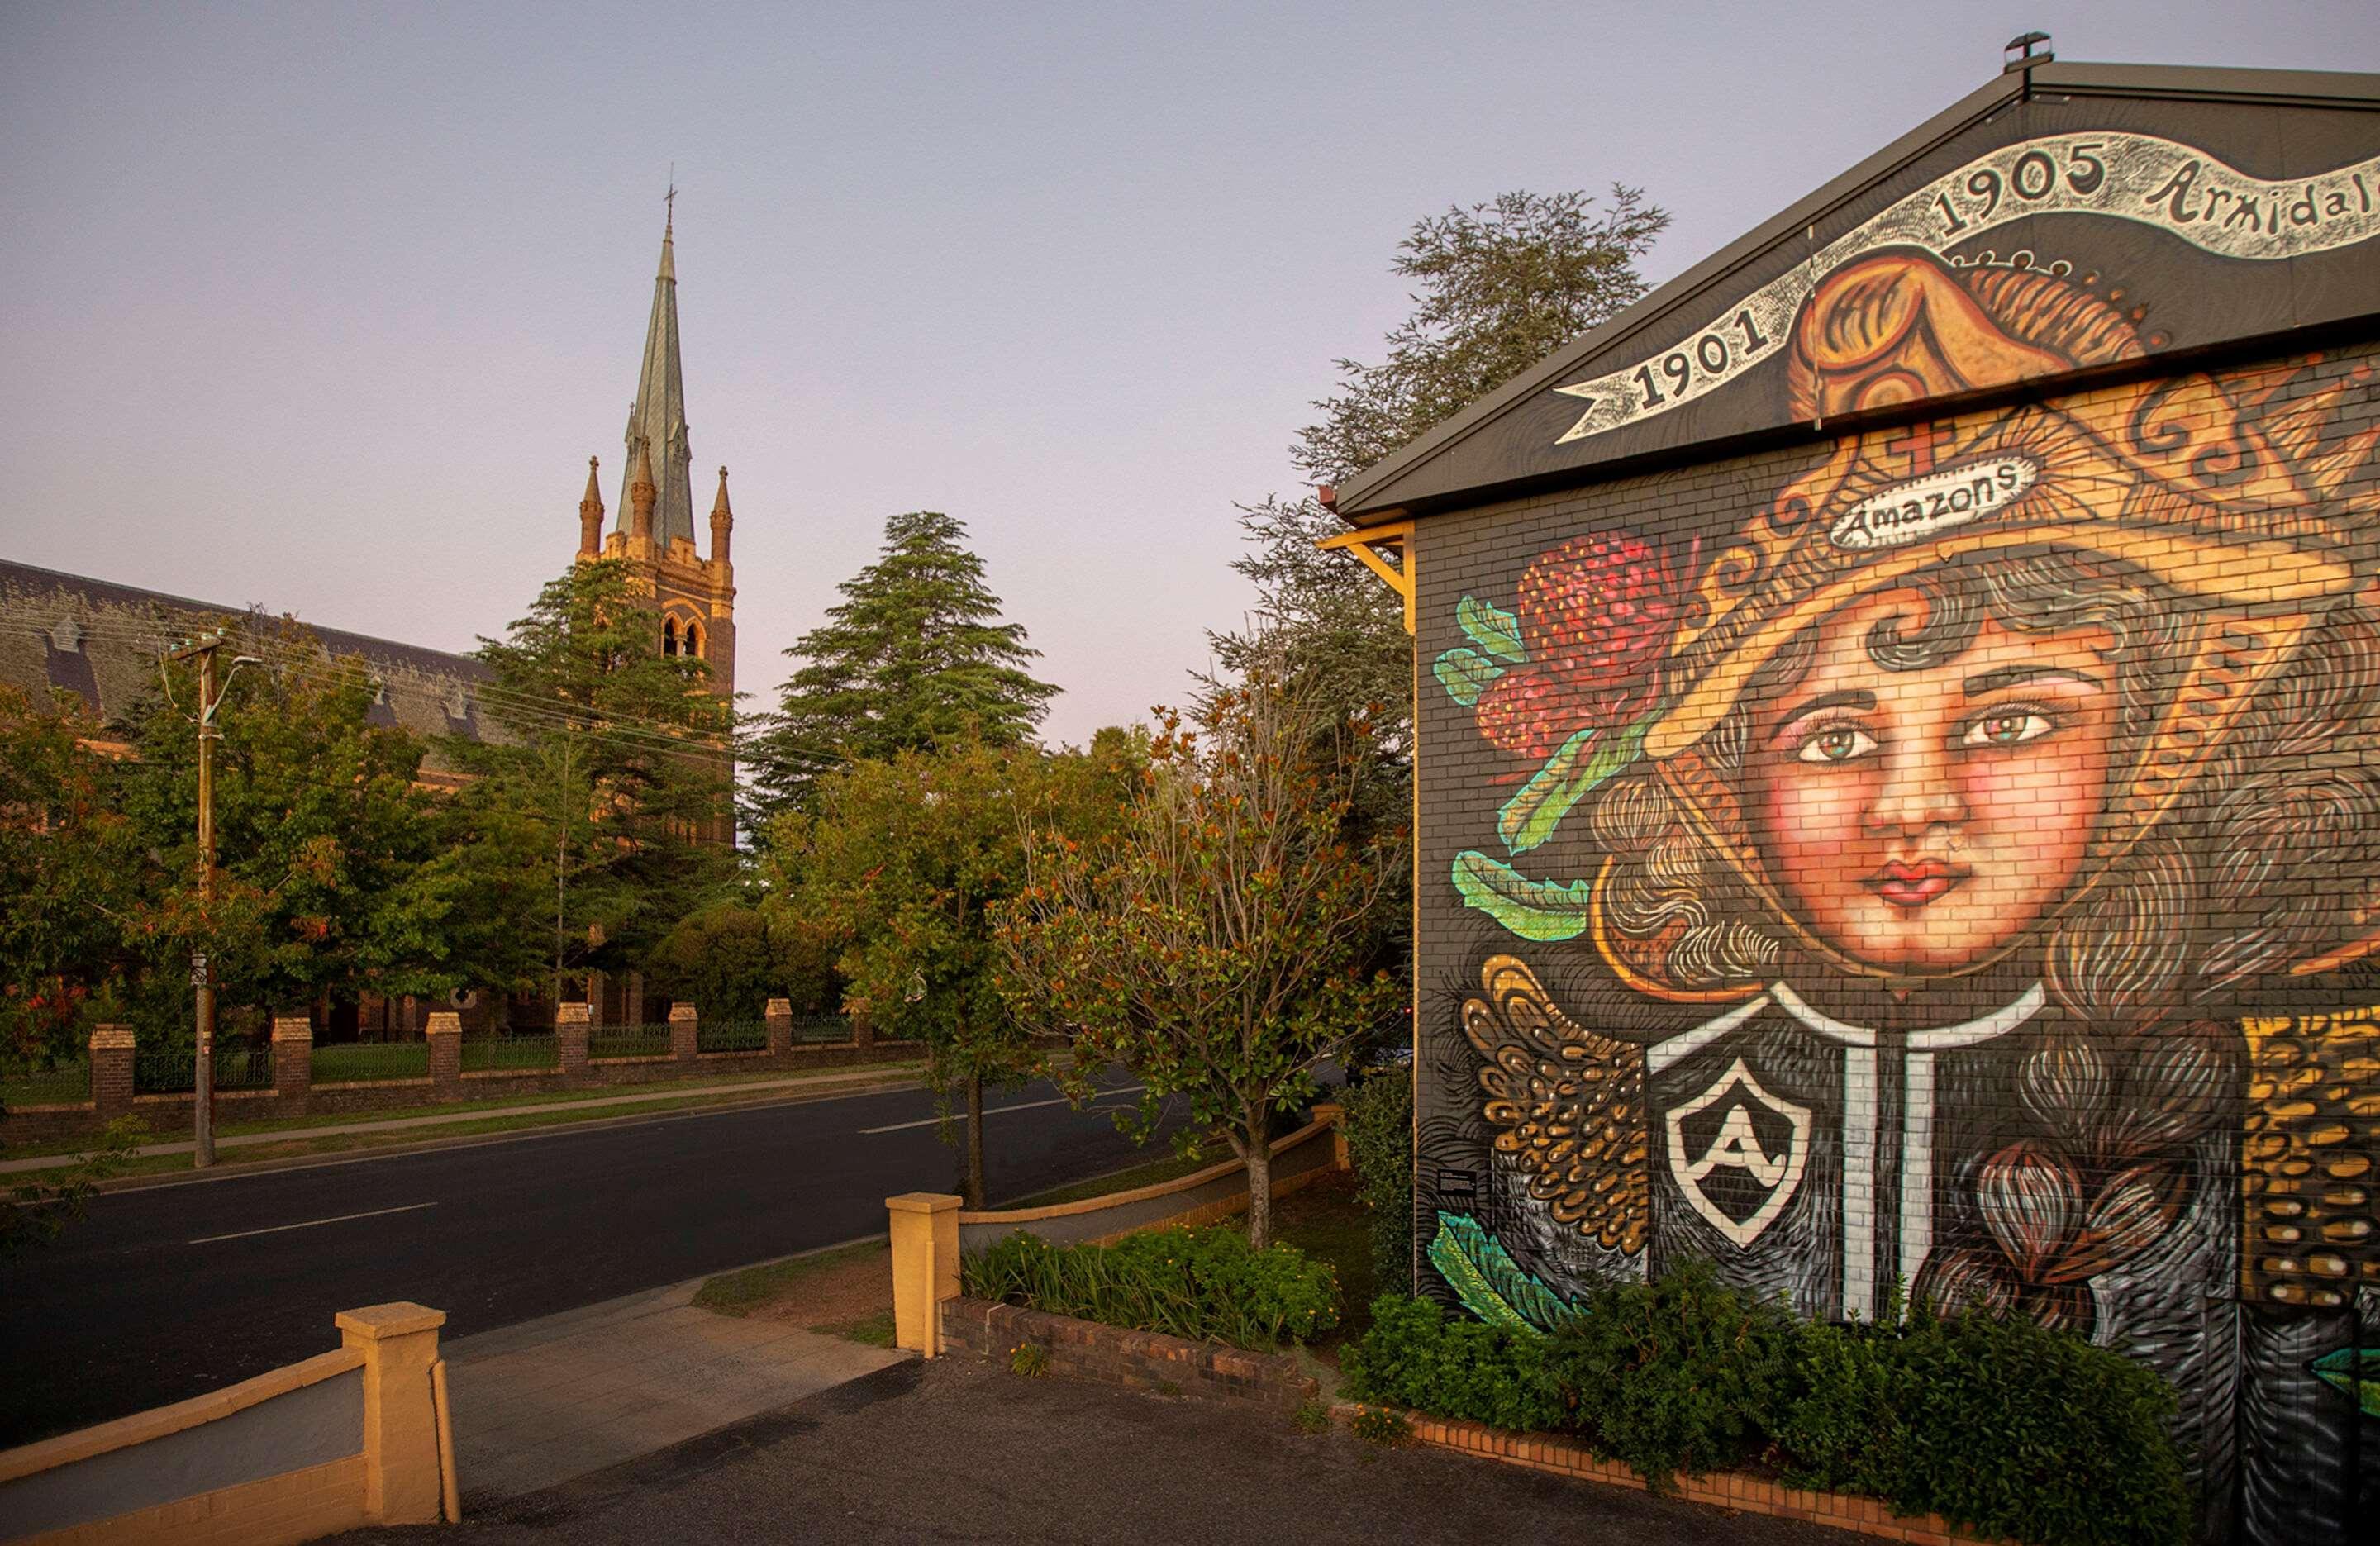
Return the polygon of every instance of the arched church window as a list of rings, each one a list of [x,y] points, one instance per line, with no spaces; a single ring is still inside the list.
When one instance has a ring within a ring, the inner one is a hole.
[[[701,653],[701,645],[700,633],[698,625],[690,622],[686,626],[685,633],[684,652],[686,656],[699,657]]]
[[[665,620],[663,632],[662,649],[664,656],[675,656],[679,653],[676,622],[673,620]]]

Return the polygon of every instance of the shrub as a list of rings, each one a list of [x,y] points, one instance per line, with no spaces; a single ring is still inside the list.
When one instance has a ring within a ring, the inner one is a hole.
[[[1282,1243],[1253,1251],[1238,1228],[1220,1225],[1202,1229],[1176,1228],[1136,1235],[1111,1246],[1056,1247],[1021,1230],[963,1262],[963,1282],[970,1295],[1111,1324],[1257,1349],[1309,1339],[1338,1324],[1339,1307],[1335,1270]]]
[[[1657,1489],[1667,1486],[1678,1469],[1695,1473],[1737,1465],[1760,1452],[1783,1416],[1793,1390],[1799,1325],[1788,1308],[1721,1283],[1708,1263],[1686,1263],[1653,1283],[1613,1284],[1591,1291],[1548,1343],[1547,1359],[1582,1432],[1596,1448],[1629,1463]]]
[[[1387,1068],[1352,1082],[1342,1095],[1350,1162],[1357,1179],[1357,1198],[1368,1213],[1377,1283],[1385,1290],[1409,1294],[1413,1286],[1414,1235],[1413,1074],[1410,1069]]]
[[[2192,1519],[2186,1472],[2167,1428],[2177,1406],[2170,1389],[2154,1371],[2107,1349],[2022,1318],[1972,1312],[1952,1318],[1919,1317],[1902,1327],[1846,1332],[1830,1326],[1811,1328],[1808,1391],[1779,1433],[1780,1446],[1801,1472],[1840,1475],[1843,1483],[1884,1497],[1906,1514],[1936,1512],[1982,1533],[2063,1546],[2124,1546],[2187,1540]],[[1871,1448],[1851,1444],[1849,1424],[1882,1417],[1882,1426]]]
[[[1357,1411],[1351,1424],[1355,1436],[1375,1443],[1390,1445],[1404,1443],[1412,1437],[1411,1424],[1401,1412],[1375,1407],[1365,1407]]]
[[[1447,1318],[1433,1302],[1386,1295],[1373,1306],[1373,1330],[1341,1356],[1350,1396],[1515,1431],[1567,1429],[1663,1486],[1672,1476],[1768,1460],[1780,1466],[1790,1485],[1879,1496],[1905,1516],[1936,1512],[1975,1532],[2055,1546],[2171,1546],[2189,1538],[2191,1507],[2185,1468],[2167,1430],[2176,1403],[2155,1371],[2072,1335],[1980,1312],[1848,1327],[1802,1323],[1783,1305],[1722,1284],[1708,1264],[1688,1263],[1656,1283],[1596,1287],[1551,1335]]]
[[[1374,1302],[1372,1325],[1360,1343],[1342,1349],[1342,1389],[1359,1400],[1381,1402],[1516,1431],[1562,1426],[1568,1410],[1546,1359],[1544,1336],[1534,1332],[1496,1327],[1466,1319],[1450,1320],[1430,1301],[1388,1294]]]
[[[1012,1373],[1024,1378],[1038,1378],[1046,1374],[1050,1367],[1048,1351],[1029,1341],[1018,1345],[1012,1349],[1009,1365]]]

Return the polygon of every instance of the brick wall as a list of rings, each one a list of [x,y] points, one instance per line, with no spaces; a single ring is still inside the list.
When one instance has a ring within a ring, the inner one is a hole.
[[[1418,1220],[1421,1249],[1574,1295],[1598,1274],[1656,1274],[1691,1257],[1820,1318],[1884,1313],[1895,1288],[2027,1313],[2140,1355],[2175,1383],[2194,1484],[2273,1520],[2349,1516],[2360,1455],[2356,1400],[2320,1372],[2362,1340],[2355,1297],[2380,1298],[2379,976],[2362,955],[2380,920],[2380,630],[2373,608],[2380,427],[2370,344],[2169,376],[1688,465],[1421,520],[1411,542],[1419,585]],[[1998,326],[2017,327],[2005,296],[1974,280]]]

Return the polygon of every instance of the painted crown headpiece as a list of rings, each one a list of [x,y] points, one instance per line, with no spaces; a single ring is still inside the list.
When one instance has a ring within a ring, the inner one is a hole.
[[[1852,601],[1949,562],[2058,548],[2130,564],[2179,597],[2188,618],[2165,707],[2111,793],[2078,895],[2160,818],[2323,612],[2358,590],[2357,553],[2380,493],[2343,494],[2350,475],[2371,456],[2380,426],[2322,449],[2338,399],[2362,380],[2351,373],[2257,417],[2296,370],[2277,369],[2222,380],[2198,373],[2113,387],[2068,401],[1846,438],[1823,465],[1791,482],[1690,580],[1661,667],[1662,707],[1645,729],[1643,749],[1704,833],[1783,918],[1800,931],[1751,839],[1730,760],[1706,757],[1706,736],[1728,719],[1751,680],[1791,639]],[[2059,374],[2142,356],[2131,320],[2080,284],[2038,270],[1951,270],[1928,254],[1888,251],[1843,269],[1818,286],[1796,323],[1788,380],[1795,411],[1815,421],[1965,393],[1975,383]]]

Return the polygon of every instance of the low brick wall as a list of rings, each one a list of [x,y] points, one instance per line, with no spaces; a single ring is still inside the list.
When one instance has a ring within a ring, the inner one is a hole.
[[[634,1085],[723,1074],[800,1073],[915,1059],[923,1055],[920,1044],[906,1042],[803,1044],[781,1051],[703,1053],[687,1059],[664,1057],[591,1061],[585,1075],[574,1079],[562,1071],[485,1070],[461,1073],[454,1088],[443,1090],[431,1079],[313,1084],[293,1098],[270,1090],[217,1091],[215,1104],[216,1125],[300,1116],[325,1118],[407,1111],[443,1104],[583,1089]],[[104,1116],[91,1103],[10,1109],[0,1117],[0,1144],[59,1142],[96,1134]],[[178,1093],[134,1095],[126,1110],[146,1123],[153,1141],[188,1135],[193,1120],[191,1095]]]
[[[1897,1517],[1888,1504],[1873,1498],[1793,1489],[1767,1479],[1730,1472],[1676,1477],[1673,1494],[1684,1500],[1744,1512],[1802,1520],[1885,1539],[1933,1546],[2022,1546],[2014,1540],[1995,1541],[1961,1531],[1938,1515]],[[1561,1477],[1645,1491],[1645,1480],[1624,1462],[1598,1457],[1578,1440],[1560,1434],[1511,1432],[1464,1421],[1401,1411],[1419,1442]],[[1334,1419],[1349,1423],[1365,1407],[1342,1403],[1331,1408]]]
[[[943,1301],[940,1308],[942,1349],[971,1351],[1005,1362],[1018,1345],[1030,1342],[1048,1354],[1050,1372],[1138,1389],[1257,1405],[1287,1412],[1318,1397],[1319,1383],[1293,1359],[1103,1324],[962,1296]]]

